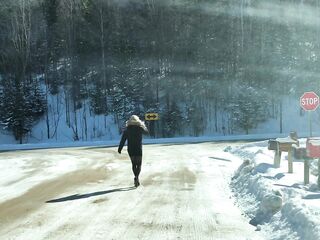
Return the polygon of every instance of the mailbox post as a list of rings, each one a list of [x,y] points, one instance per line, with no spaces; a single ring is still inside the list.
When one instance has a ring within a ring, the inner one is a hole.
[[[274,167],[279,168],[280,166],[281,153],[279,148],[279,144],[276,140],[272,139],[271,138],[268,142],[268,148],[269,150],[273,150],[275,151],[274,160]]]
[[[308,157],[318,159],[318,181],[317,181],[319,188],[320,186],[320,138],[315,138],[316,137],[312,138],[308,138],[307,141],[306,145],[307,149],[307,155]]]
[[[277,138],[276,141],[278,142],[280,154],[279,154],[281,158],[281,152],[288,152],[288,173],[293,173],[293,169],[292,152],[292,145],[295,144],[299,144],[297,140],[292,139],[291,137],[286,137],[288,138]]]
[[[304,185],[309,184],[309,159],[311,159],[307,157],[306,148],[307,147],[300,147],[296,145],[293,145],[292,147],[294,159],[304,160]]]
[[[280,166],[281,156],[282,152],[288,152],[288,173],[293,173],[292,151],[292,145],[294,144],[299,145],[299,143],[297,139],[294,139],[290,137],[286,137],[288,138],[278,138],[274,140],[269,140],[268,144],[268,148],[269,150],[273,150],[275,151],[274,162],[274,166],[277,168],[281,167]]]

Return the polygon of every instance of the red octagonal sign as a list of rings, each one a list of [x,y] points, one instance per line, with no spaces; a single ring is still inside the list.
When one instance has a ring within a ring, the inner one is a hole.
[[[309,111],[315,110],[319,105],[319,97],[316,93],[312,92],[305,92],[300,98],[300,105],[304,110]]]

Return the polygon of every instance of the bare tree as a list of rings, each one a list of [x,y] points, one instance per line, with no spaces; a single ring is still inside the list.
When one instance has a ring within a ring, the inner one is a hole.
[[[29,131],[27,124],[25,113],[26,112],[24,99],[24,88],[26,84],[26,70],[29,63],[30,58],[31,40],[31,11],[30,0],[20,0],[16,2],[17,6],[13,8],[13,12],[11,16],[11,39],[13,47],[15,51],[15,75],[14,79],[15,85],[15,102],[17,106],[13,114],[16,118],[15,122],[15,126],[14,133],[16,138],[18,138],[20,143],[22,143],[23,136]]]

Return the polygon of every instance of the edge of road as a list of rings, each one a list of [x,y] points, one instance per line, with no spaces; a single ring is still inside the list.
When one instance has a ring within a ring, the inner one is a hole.
[[[278,132],[273,134],[261,134],[239,135],[213,136],[191,137],[160,138],[146,138],[142,141],[144,145],[157,144],[178,144],[199,143],[219,141],[219,142],[228,141],[256,141],[265,140],[273,138],[284,137],[288,136],[288,133],[279,134]],[[2,152],[22,150],[33,150],[44,149],[63,148],[86,147],[117,147],[120,139],[115,140],[103,141],[88,141],[78,142],[62,142],[58,143],[54,142],[48,143],[42,143],[20,144],[0,144],[0,153]],[[300,133],[299,138],[308,136],[308,133]],[[318,132],[317,135],[320,135]]]

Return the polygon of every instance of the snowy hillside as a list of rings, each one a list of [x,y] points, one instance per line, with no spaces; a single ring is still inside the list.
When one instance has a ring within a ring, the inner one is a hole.
[[[67,113],[65,98],[66,100],[65,92],[61,92],[56,95],[49,95],[48,100],[48,114],[49,134],[50,138],[48,138],[47,116],[45,115],[34,125],[31,131],[25,139],[24,143],[48,143],[71,142],[76,141],[76,134],[80,141],[105,141],[119,138],[119,132],[117,124],[115,124],[113,116],[96,115],[91,112],[88,104],[84,105],[75,112]],[[0,133],[0,144],[19,143],[14,138],[10,132],[2,130]],[[68,118],[66,114],[70,114]]]
[[[50,128],[50,139],[48,139],[47,121],[44,115],[34,126],[24,143],[70,143],[75,142],[75,132],[77,127],[79,142],[102,141],[118,140],[120,136],[119,126],[115,123],[113,115],[103,116],[105,115],[96,115],[90,111],[89,104],[84,105],[76,111],[76,117],[74,112],[71,112],[70,123],[67,123],[66,109],[64,92],[60,92],[57,96],[50,95],[48,99],[48,116]],[[287,136],[290,131],[297,131],[298,136],[308,136],[309,132],[308,116],[307,112],[300,114],[299,100],[285,97],[284,101],[283,120],[283,134]],[[232,136],[245,135],[244,131],[237,131],[232,134],[222,131],[224,124],[223,120],[227,114],[221,111],[217,118],[218,120],[217,124],[219,131],[215,132],[215,123],[212,115],[208,115],[206,120],[207,124],[207,128],[203,135],[208,137],[213,136],[225,136],[225,139],[233,139]],[[273,134],[273,136],[281,135],[279,129],[279,119],[271,118],[264,123],[260,123],[255,129],[251,130],[251,139],[253,139],[256,134],[258,139],[261,134],[267,135]],[[0,144],[14,144],[19,143],[14,138],[10,132],[2,130],[0,133]],[[319,110],[312,113],[313,125],[313,133],[320,133],[319,114]],[[203,111],[213,114],[208,105]],[[182,137],[178,135],[175,137]],[[242,139],[246,139],[244,136]]]
[[[189,136],[227,136],[245,134],[287,133],[294,130],[302,137],[309,132],[308,115],[299,108],[299,98],[305,92],[313,91],[319,94],[319,74],[320,50],[318,29],[320,1],[240,1],[236,0],[218,1],[205,0],[201,1],[174,0],[158,1],[116,0],[104,1],[82,0],[40,1],[25,0],[21,1],[1,1],[0,6],[0,128],[0,143],[29,143],[115,140],[119,138],[124,122],[133,114],[143,117],[145,113],[159,113],[160,120],[149,125],[151,136],[166,138]],[[313,131],[320,132],[319,109],[313,114]]]

